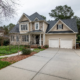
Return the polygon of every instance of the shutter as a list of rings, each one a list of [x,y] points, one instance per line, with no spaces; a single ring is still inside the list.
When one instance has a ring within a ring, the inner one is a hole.
[[[63,28],[63,23],[62,25],[62,30]]]
[[[58,30],[58,26],[57,24],[57,28]]]

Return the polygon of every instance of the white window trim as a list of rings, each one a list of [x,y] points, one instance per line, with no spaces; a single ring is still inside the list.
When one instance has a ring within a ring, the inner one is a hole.
[[[35,22],[35,30],[39,30],[39,22]],[[38,24],[38,29],[36,29],[36,24]]]
[[[21,23],[20,26],[20,31],[29,31],[29,23],[24,23],[26,24]],[[21,25],[27,25],[27,30],[21,30]]]
[[[29,42],[29,35],[24,35],[22,35],[22,42],[27,42]],[[26,36],[26,41],[25,40],[23,41],[23,36]],[[28,41],[27,40],[27,36],[28,36]]]
[[[34,20],[34,22],[37,18],[39,22],[39,19],[36,17]]]
[[[62,28],[58,28],[58,30],[62,30]],[[62,26],[62,24],[57,24],[60,25]],[[59,27],[59,26],[58,25],[58,27]]]

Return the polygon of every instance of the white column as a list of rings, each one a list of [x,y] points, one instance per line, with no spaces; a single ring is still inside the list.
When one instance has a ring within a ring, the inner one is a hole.
[[[43,33],[44,31],[44,21],[43,23]]]
[[[45,44],[45,32],[43,35],[43,47]]]
[[[40,35],[40,47],[41,45],[41,33]]]
[[[30,42],[30,33],[29,35],[29,44]]]

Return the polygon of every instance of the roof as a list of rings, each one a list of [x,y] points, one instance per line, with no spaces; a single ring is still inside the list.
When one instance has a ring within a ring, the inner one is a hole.
[[[8,33],[19,33],[19,24],[15,25],[15,27],[13,27],[13,29]]]
[[[76,19],[72,18],[74,19],[65,19],[60,21],[62,21],[71,29],[75,32],[78,32],[76,21]],[[40,17],[42,16],[36,12],[35,13],[29,16],[28,15],[24,13],[31,21],[34,21],[35,18],[38,18],[40,20],[46,20],[42,18],[44,17]],[[46,33],[56,24],[58,20],[53,20],[55,21],[47,21],[48,25],[48,27],[46,31]],[[12,33],[19,33],[19,24],[18,24],[9,32]],[[33,31],[34,32],[37,30]],[[38,29],[38,31],[39,31],[39,30]]]
[[[37,33],[35,32],[40,33],[44,31],[41,30],[32,30],[34,31],[29,31],[29,33]]]
[[[65,19],[60,21],[62,21],[70,28],[75,32],[78,32],[76,21],[76,19],[74,18],[72,19]],[[57,22],[57,20],[53,20],[55,21],[47,21],[49,25],[48,26],[47,30],[45,31],[48,32]]]
[[[73,31],[51,31],[48,33],[73,33]]]
[[[26,14],[25,15],[32,21],[34,21],[35,18],[38,18],[40,20],[45,20],[41,15],[36,12],[35,13],[29,16]]]

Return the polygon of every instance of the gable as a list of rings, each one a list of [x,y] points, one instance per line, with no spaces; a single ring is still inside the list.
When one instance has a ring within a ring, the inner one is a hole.
[[[71,31],[66,25],[59,20],[57,24],[53,26],[51,30],[49,31]],[[58,25],[61,24],[63,25],[63,29],[57,29],[57,25]]]
[[[60,20],[65,26],[73,32],[76,33],[78,33],[78,30],[76,20],[75,18],[71,19],[66,19]],[[47,33],[51,30],[52,30],[54,26],[58,23],[59,19],[58,21],[56,20],[52,21],[47,21],[48,23],[48,27],[46,31]]]
[[[19,21],[20,22],[25,21],[29,21],[29,20],[24,14]]]

